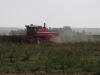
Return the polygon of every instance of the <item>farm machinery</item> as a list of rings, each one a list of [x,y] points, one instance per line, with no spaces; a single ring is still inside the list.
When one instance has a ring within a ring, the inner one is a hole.
[[[40,26],[32,25],[34,24],[24,26],[26,27],[25,32],[25,34],[21,35],[12,35],[4,36],[0,36],[0,40],[5,40],[3,41],[9,40],[19,42],[23,42],[24,41],[33,43],[34,42],[40,43],[49,41],[52,37],[53,38],[57,37],[59,33],[58,32],[57,30],[48,30],[50,29],[46,28],[46,25],[44,22],[44,27]]]

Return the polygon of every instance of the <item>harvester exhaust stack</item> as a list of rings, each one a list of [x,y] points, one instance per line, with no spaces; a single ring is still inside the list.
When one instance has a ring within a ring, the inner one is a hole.
[[[44,21],[44,28],[46,28],[46,23]]]

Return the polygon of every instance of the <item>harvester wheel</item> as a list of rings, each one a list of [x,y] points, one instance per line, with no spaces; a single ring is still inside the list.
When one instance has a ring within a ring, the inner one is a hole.
[[[40,38],[37,39],[37,44],[40,44],[44,41]]]

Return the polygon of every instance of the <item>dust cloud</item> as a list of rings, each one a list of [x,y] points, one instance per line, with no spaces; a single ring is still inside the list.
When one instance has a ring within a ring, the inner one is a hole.
[[[59,34],[59,36],[55,38],[51,39],[53,41],[59,43],[67,43],[71,42],[69,43],[80,42],[90,42],[88,41],[92,42],[95,42],[100,41],[100,36],[98,35],[91,35],[86,33],[85,31],[81,32],[77,32],[73,31],[73,29],[72,28],[68,26],[64,26],[63,28],[53,28],[53,30],[58,30]]]

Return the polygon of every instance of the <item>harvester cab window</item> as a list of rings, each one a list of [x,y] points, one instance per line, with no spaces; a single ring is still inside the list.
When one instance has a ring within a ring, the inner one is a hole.
[[[26,26],[26,34],[28,35],[32,35],[37,33],[37,27],[34,27]]]

